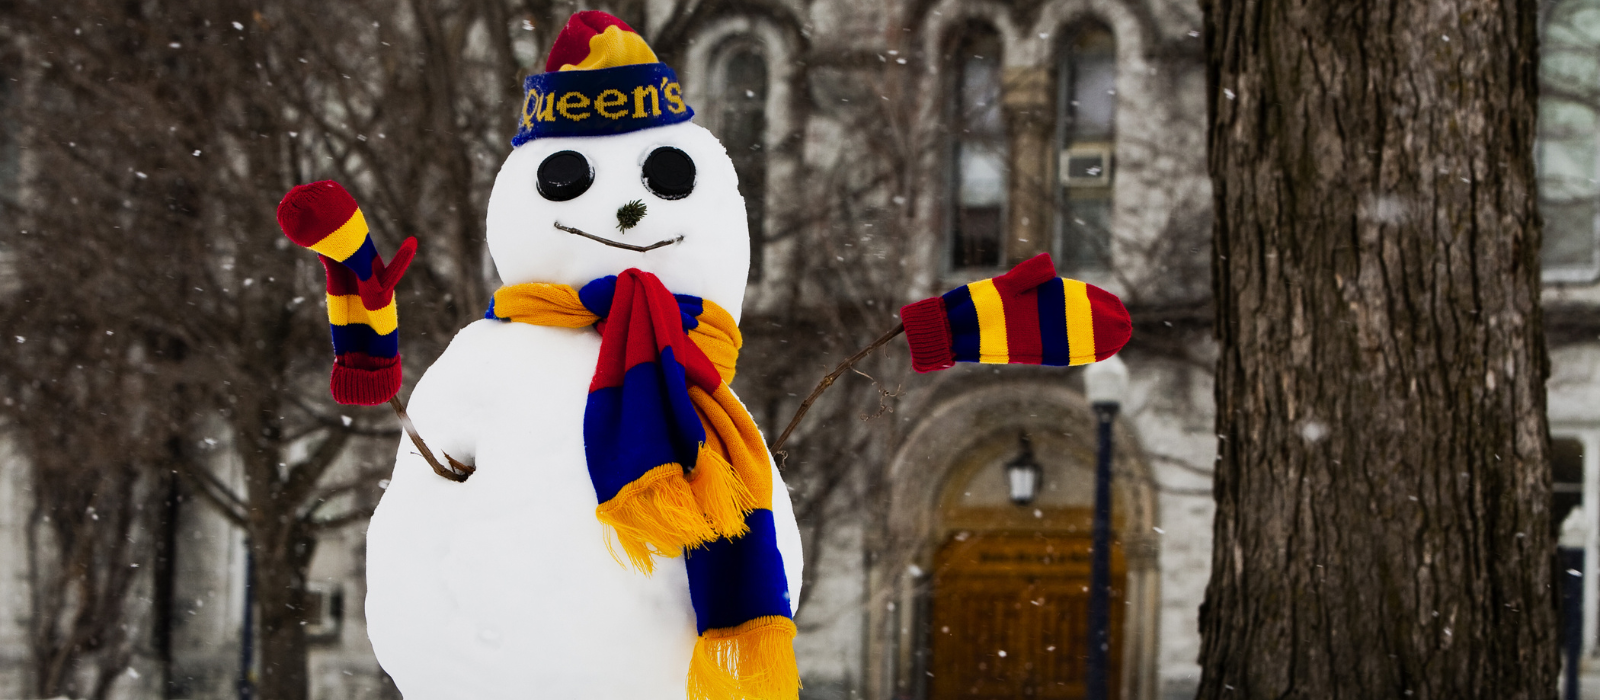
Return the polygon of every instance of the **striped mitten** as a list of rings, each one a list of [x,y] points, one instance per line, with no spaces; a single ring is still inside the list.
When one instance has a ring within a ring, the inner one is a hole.
[[[335,356],[330,385],[332,396],[340,404],[375,405],[386,402],[398,392],[403,381],[393,291],[415,255],[416,238],[407,238],[387,265],[378,256],[363,215],[350,193],[334,181],[323,181],[294,187],[278,206],[277,218],[285,234],[296,243],[319,254],[327,274],[327,305]]]
[[[958,361],[1003,364],[1081,365],[1103,360],[1117,353],[1131,338],[1131,320],[1119,298],[1091,284],[1057,277],[1051,258],[1046,252],[1023,262],[1004,275],[967,284],[943,295],[904,306],[901,311],[915,371],[929,372],[948,368]]]

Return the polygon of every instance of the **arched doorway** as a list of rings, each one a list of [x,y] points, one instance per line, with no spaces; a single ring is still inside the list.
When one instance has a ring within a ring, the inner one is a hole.
[[[939,500],[940,544],[934,554],[929,595],[927,679],[930,700],[994,700],[1016,698],[1074,700],[1085,696],[1092,513],[1092,455],[1082,455],[1078,444],[1056,431],[1028,435],[1041,473],[1031,502],[1013,503],[1006,466],[1022,450],[1019,439],[1001,429],[957,458]],[[1119,605],[1126,588],[1126,560],[1119,540],[1112,547],[1112,639],[1121,639],[1126,605]],[[1110,651],[1110,696],[1118,697],[1123,647],[1116,644]]]
[[[889,468],[890,508],[868,580],[874,597],[882,602],[870,608],[868,644],[872,697],[945,699],[1083,698],[1086,648],[1092,489],[1095,446],[1093,411],[1067,378],[1016,378],[950,391],[923,414]],[[1130,431],[1118,425],[1113,500],[1112,698],[1151,700],[1156,692],[1157,549],[1152,482]],[[1042,474],[1034,501],[1022,507],[1011,502],[1004,465],[1018,455],[1020,433],[1028,433]]]

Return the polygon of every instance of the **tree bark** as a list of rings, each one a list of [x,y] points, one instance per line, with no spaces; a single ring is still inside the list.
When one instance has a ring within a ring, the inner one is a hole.
[[[308,658],[309,647],[306,631],[308,597],[306,576],[316,544],[315,538],[307,534],[302,526],[292,523],[282,528],[267,528],[269,536],[251,539],[256,564],[255,590],[260,622],[260,664],[255,680],[258,697],[264,700],[304,700],[310,697]]]
[[[1553,698],[1557,668],[1544,382],[1548,373],[1539,306],[1540,223],[1535,209],[1533,160],[1537,54],[1536,3],[1524,0],[1300,1],[1212,0],[1205,3],[1210,112],[1209,157],[1215,204],[1213,279],[1220,350],[1216,382],[1218,454],[1212,574],[1201,616],[1203,673],[1199,698]]]

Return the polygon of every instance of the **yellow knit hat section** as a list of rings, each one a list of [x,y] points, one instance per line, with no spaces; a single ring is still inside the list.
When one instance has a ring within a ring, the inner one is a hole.
[[[578,64],[564,64],[559,71],[578,70],[595,70],[630,65],[656,63],[660,61],[641,36],[633,32],[624,31],[620,27],[613,25],[607,27],[604,31],[591,37],[589,41],[590,50],[588,56]]]

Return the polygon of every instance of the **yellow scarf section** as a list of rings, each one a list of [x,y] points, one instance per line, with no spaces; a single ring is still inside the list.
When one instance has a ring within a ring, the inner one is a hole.
[[[597,518],[615,530],[618,541],[633,566],[646,574],[653,572],[653,556],[677,557],[684,550],[725,537],[734,538],[746,533],[745,515],[756,508],[771,509],[771,459],[758,427],[729,387],[743,339],[731,314],[709,300],[703,300],[703,310],[688,336],[718,370],[723,382],[710,394],[693,385],[688,389],[706,434],[692,472],[686,476],[679,465],[665,465],[652,471],[597,508]],[[691,700],[793,699],[800,685],[791,645],[797,629],[789,618],[762,617],[730,630],[709,630],[698,640],[691,663],[688,686]],[[528,283],[503,287],[494,293],[494,312],[498,318],[535,325],[574,328],[593,326],[601,319],[583,305],[576,290],[563,284]]]

